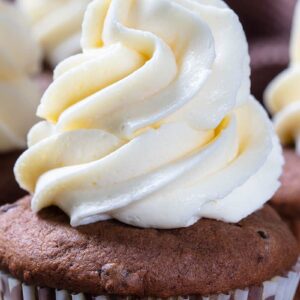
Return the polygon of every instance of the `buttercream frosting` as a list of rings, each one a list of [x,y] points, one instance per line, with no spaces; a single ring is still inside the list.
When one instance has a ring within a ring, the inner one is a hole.
[[[280,74],[270,83],[265,92],[264,96],[266,105],[270,111],[274,116],[274,124],[281,141],[285,145],[295,143],[297,152],[300,156],[300,2],[298,2],[296,7],[293,24],[290,47],[290,55],[291,59],[289,67]]]
[[[55,70],[55,79],[42,98],[37,114],[45,120],[31,130],[28,141],[30,147],[17,162],[15,169],[16,177],[21,186],[33,194],[32,207],[35,212],[54,203],[69,215],[73,226],[114,218],[126,223],[141,227],[172,228],[190,226],[202,217],[213,218],[228,222],[237,222],[262,206],[277,190],[283,162],[280,145],[266,113],[258,102],[250,95],[249,58],[246,38],[237,16],[221,0],[94,0],[88,7],[83,21],[82,44],[82,53],[63,61]]]
[[[80,52],[80,46],[81,26],[84,13],[87,6],[91,0],[17,0],[20,7],[28,18],[32,26],[34,34],[42,47],[47,60],[54,66],[69,56]]]
[[[35,116],[35,112],[40,98],[40,94],[37,85],[31,78],[39,69],[40,63],[40,50],[33,38],[30,31],[29,26],[23,16],[15,7],[10,4],[0,1],[0,97],[1,108],[0,111],[0,153],[12,150],[26,147],[26,136],[28,131],[37,120]]]

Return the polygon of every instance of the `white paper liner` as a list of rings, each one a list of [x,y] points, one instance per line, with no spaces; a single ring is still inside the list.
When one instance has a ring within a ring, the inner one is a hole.
[[[300,257],[297,263],[285,276],[278,276],[269,281],[265,281],[261,286],[252,287],[242,290],[235,290],[226,295],[222,294],[206,297],[199,296],[171,297],[166,300],[293,300],[300,280]],[[108,295],[103,295],[95,297],[81,293],[77,294],[70,293],[64,290],[57,290],[49,288],[44,288],[32,286],[23,283],[4,272],[0,272],[0,300],[135,300],[139,298],[135,297],[124,297]],[[147,298],[142,298],[142,300],[161,300],[158,298],[149,297]]]

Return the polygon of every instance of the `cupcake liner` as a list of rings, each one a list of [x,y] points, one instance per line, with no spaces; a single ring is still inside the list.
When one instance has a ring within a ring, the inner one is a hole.
[[[191,296],[170,297],[168,300],[293,300],[300,278],[300,257],[297,263],[290,272],[288,272],[283,276],[277,276],[270,280],[263,282],[260,286],[256,286],[240,290],[236,290],[226,294],[222,294],[205,297],[195,295]],[[58,290],[50,288],[37,287],[28,285],[14,278],[6,272],[0,272],[0,300],[134,300],[138,299],[137,297],[125,296],[104,295],[96,296],[87,295],[82,293],[77,294],[71,293],[65,290]],[[148,297],[143,298],[143,300],[161,300],[160,298]]]

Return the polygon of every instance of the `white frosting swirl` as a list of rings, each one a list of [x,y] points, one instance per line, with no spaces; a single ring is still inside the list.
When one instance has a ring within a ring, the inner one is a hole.
[[[249,59],[245,36],[237,16],[220,0],[95,0],[88,7],[83,24],[82,46],[83,52],[64,61],[56,68],[54,82],[45,93],[38,109],[38,115],[46,119],[34,127],[29,136],[29,150],[22,155],[15,167],[16,178],[22,187],[33,193],[32,208],[36,211],[53,204],[58,206],[69,215],[73,226],[114,218],[126,223],[142,227],[172,228],[189,226],[202,217],[214,218],[230,222],[237,222],[262,206],[278,188],[282,165],[281,150],[265,111],[249,94]]]
[[[266,90],[264,96],[266,105],[274,116],[274,120],[275,128],[283,144],[286,145],[295,142],[296,146],[296,151],[300,156],[300,2],[298,2],[296,7],[293,24],[290,49],[291,62],[289,67],[275,78],[269,85]]]
[[[80,52],[80,46],[81,26],[85,10],[88,4],[92,0],[17,0],[20,7],[28,17],[33,27],[33,31],[35,36],[44,50],[47,60],[54,66],[69,56]]]
[[[26,136],[28,131],[37,120],[35,116],[35,111],[40,97],[37,85],[29,78],[39,70],[40,52],[36,42],[32,38],[29,27],[21,13],[14,7],[10,4],[0,1],[0,93],[1,97],[0,102],[1,107],[0,112],[0,152],[6,152],[14,149],[25,148],[26,144]]]

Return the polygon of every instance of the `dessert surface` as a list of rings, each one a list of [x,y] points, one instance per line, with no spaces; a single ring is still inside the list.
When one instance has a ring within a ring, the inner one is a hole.
[[[13,204],[0,207],[0,267],[20,279],[31,284],[97,295],[107,293],[111,294],[165,297],[174,295],[213,294],[233,289],[256,285],[277,275],[281,275],[295,264],[298,254],[296,241],[274,210],[268,206],[250,216],[238,224],[229,224],[213,220],[203,219],[188,228],[168,230],[144,229],[133,227],[114,221],[105,221],[80,227],[75,229],[70,226],[68,217],[58,209],[53,207],[45,209],[38,214],[33,213],[30,208],[30,198],[27,197]]]

